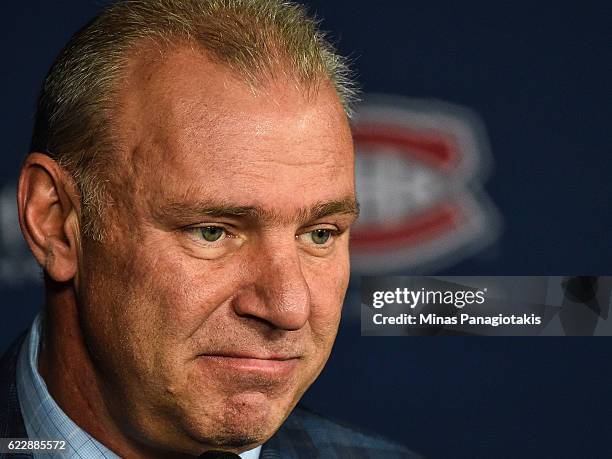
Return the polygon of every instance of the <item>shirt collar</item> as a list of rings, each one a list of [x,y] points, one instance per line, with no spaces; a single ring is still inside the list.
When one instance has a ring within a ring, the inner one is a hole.
[[[93,459],[105,458],[112,459],[119,459],[119,457],[74,423],[61,409],[49,393],[45,382],[38,371],[38,359],[43,317],[41,312],[35,319],[20,351],[17,367],[17,387],[20,406],[27,433],[30,439],[47,440],[62,440],[66,442],[66,448],[57,456]],[[261,446],[240,454],[241,459],[258,459],[260,454]],[[34,452],[34,459],[49,457]]]

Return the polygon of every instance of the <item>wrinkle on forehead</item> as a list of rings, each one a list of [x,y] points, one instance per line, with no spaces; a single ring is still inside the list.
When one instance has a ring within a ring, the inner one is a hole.
[[[247,85],[236,80],[225,67],[206,60],[204,56],[191,50],[179,50],[162,62],[154,61],[148,66],[143,58],[132,70],[122,93],[119,121],[123,139],[124,168],[121,182],[130,182],[133,189],[151,185],[150,176],[165,177],[170,169],[178,176],[197,178],[194,169],[200,166],[209,173],[222,172],[227,169],[226,165],[232,162],[232,169],[253,177],[269,180],[269,175],[259,173],[269,167],[320,167],[331,169],[337,167],[338,151],[337,145],[350,143],[350,132],[343,109],[333,89],[320,87],[326,94],[311,101],[299,90],[286,82],[267,88],[255,95]],[[315,139],[311,135],[312,125],[319,126]],[[339,126],[339,120],[344,120],[345,126]]]
[[[213,218],[240,218],[272,226],[277,225],[304,224],[331,215],[350,215],[356,219],[359,214],[359,206],[354,195],[350,194],[334,199],[319,201],[307,205],[303,202],[299,202],[289,208],[272,208],[255,203],[245,204],[239,204],[219,197],[211,198],[200,198],[206,194],[192,189],[192,192],[177,200],[168,197],[163,203],[151,210],[151,215],[155,220],[162,221],[169,218],[175,221],[185,221],[200,218],[207,216]],[[240,201],[250,203],[249,197],[245,197]]]

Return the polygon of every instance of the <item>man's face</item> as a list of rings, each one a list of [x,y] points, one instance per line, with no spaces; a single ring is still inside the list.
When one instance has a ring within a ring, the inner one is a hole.
[[[308,96],[291,81],[276,81],[255,91],[194,50],[174,51],[162,65],[143,60],[133,64],[120,100],[120,116],[114,122],[122,152],[112,184],[112,201],[102,223],[107,233],[103,243],[85,242],[78,279],[81,322],[112,416],[134,439],[173,450],[197,454],[206,445],[244,450],[266,440],[276,430],[325,365],[336,334],[349,277],[348,230],[355,217],[353,156],[351,136],[344,112],[330,84],[323,84]]]

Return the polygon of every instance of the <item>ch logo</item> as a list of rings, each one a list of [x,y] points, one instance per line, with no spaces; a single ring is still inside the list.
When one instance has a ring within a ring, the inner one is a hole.
[[[388,96],[371,96],[357,109],[353,124],[353,135],[357,154],[356,167],[357,193],[362,209],[360,220],[353,230],[351,244],[353,270],[361,275],[404,270],[413,273],[452,262],[473,253],[497,238],[500,224],[497,212],[482,191],[481,186],[491,164],[487,138],[482,124],[476,115],[467,109],[436,101],[412,100]]]

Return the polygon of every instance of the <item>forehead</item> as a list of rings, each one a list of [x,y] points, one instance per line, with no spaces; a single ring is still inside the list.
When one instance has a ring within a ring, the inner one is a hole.
[[[306,90],[287,77],[281,77],[258,87],[253,87],[235,77],[225,66],[215,63],[200,50],[181,48],[155,60],[145,55],[133,60],[120,99],[120,113],[117,125],[121,139],[125,178],[142,192],[161,198],[220,191],[222,187],[225,200],[245,200],[250,196],[253,201],[269,198],[271,184],[276,192],[276,201],[305,201],[314,184],[328,183],[312,200],[319,201],[353,192],[353,156],[351,136],[344,110],[331,84],[323,80],[313,91]],[[269,192],[261,196],[262,187]]]

